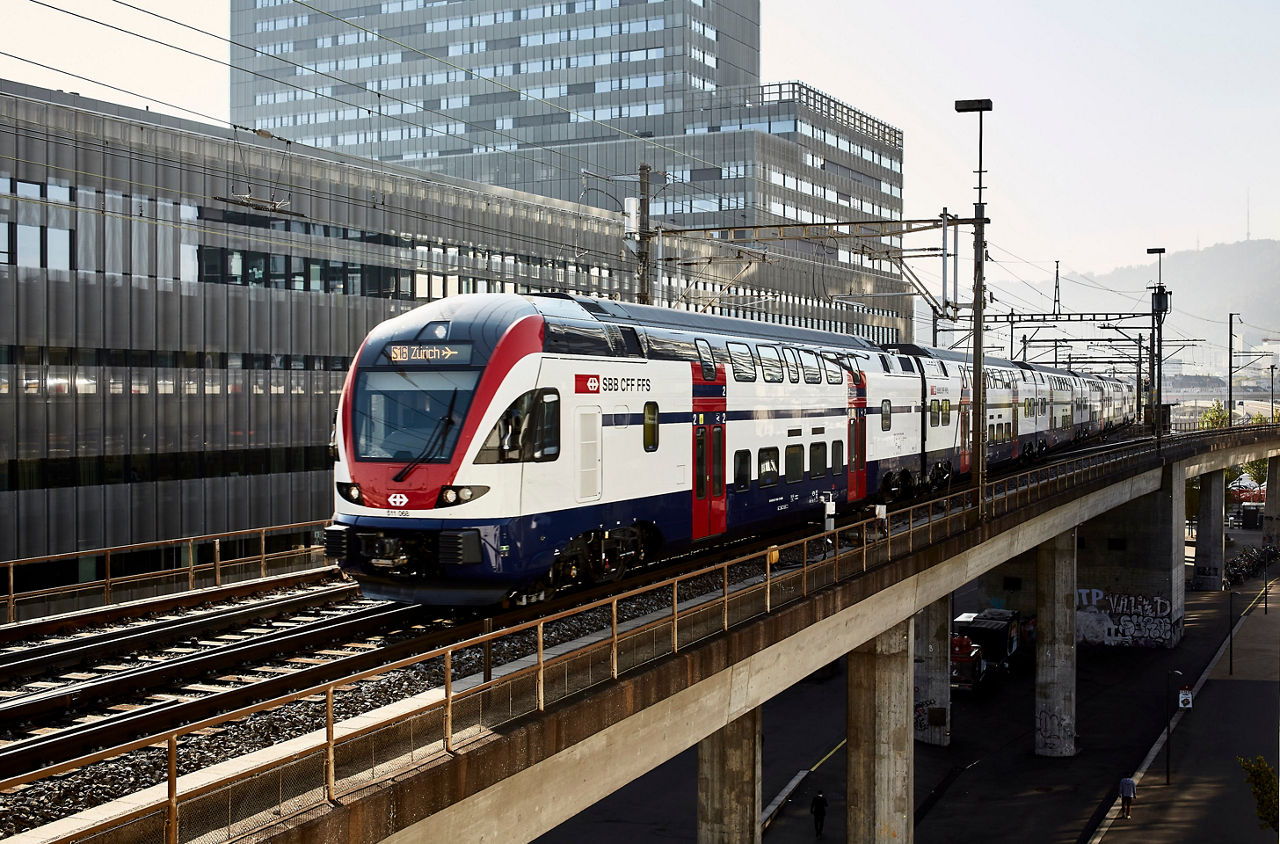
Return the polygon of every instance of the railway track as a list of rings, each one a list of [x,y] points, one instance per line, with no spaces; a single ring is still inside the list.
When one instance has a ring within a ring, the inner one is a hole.
[[[136,660],[132,665],[109,664],[94,672],[77,672],[62,678],[70,681],[0,700],[0,770],[17,771],[33,769],[203,719],[376,665],[385,633],[410,627],[421,610],[412,606],[379,604],[342,612],[303,617],[286,629],[252,627],[205,642],[209,647],[199,650],[180,648],[163,658]]]

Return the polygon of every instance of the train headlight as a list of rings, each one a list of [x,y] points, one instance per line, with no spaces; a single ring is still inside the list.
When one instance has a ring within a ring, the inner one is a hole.
[[[339,482],[336,485],[338,493],[343,499],[355,504],[362,504],[362,495],[359,485],[355,483]]]
[[[438,498],[437,507],[447,507],[471,501],[483,495],[489,491],[489,486],[446,486],[441,489]]]

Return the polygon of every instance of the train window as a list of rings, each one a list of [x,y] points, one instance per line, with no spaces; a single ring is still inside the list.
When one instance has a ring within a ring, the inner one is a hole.
[[[739,491],[744,491],[749,489],[750,485],[750,476],[751,454],[750,450],[739,450],[734,453],[734,488]]]
[[[888,359],[885,355],[882,354],[878,356],[882,366],[883,372],[890,372],[891,370]]]
[[[696,339],[695,344],[701,365],[702,373],[702,377],[704,381],[715,381],[717,376],[714,360],[711,348],[708,342],[702,339]]]
[[[782,352],[786,367],[789,381],[796,384],[799,380],[799,368],[795,350],[790,348],[783,348]]]
[[[478,375],[477,370],[438,370],[364,371],[358,375],[354,388],[353,425],[357,460],[397,461],[401,463],[447,460],[451,456],[472,398]]]
[[[988,442],[996,442],[997,430],[997,426],[989,423],[988,427],[987,438]]]
[[[558,392],[545,389],[527,392],[517,399],[506,409],[487,437],[476,458],[475,463],[543,462],[555,460],[558,456],[560,440]]]
[[[630,357],[644,357],[644,352],[638,335],[635,328],[630,326],[621,326],[621,333],[625,354]]]
[[[736,342],[728,342],[727,347],[735,381],[746,382],[756,381],[756,374],[755,360],[750,347],[745,344]]]
[[[814,384],[822,382],[822,376],[819,368],[817,356],[813,351],[801,349],[798,352],[803,371],[804,379],[806,383]]]
[[[720,424],[711,428],[712,443],[711,460],[711,493],[713,498],[722,498],[724,494],[725,478],[724,447],[724,428]]]
[[[776,447],[760,449],[758,457],[758,468],[757,475],[761,488],[778,484],[779,475],[778,466],[779,452]]]
[[[840,363],[836,359],[823,355],[821,360],[825,373],[827,383],[832,384],[840,384],[844,383],[844,378]]]
[[[892,404],[890,400],[886,399],[882,401],[881,410],[881,421],[882,431],[890,431],[892,426]]]
[[[930,427],[938,427],[941,423],[941,407],[939,399],[931,399],[929,406],[929,423]]]
[[[1012,441],[1012,423],[1004,423],[1004,441]]]
[[[764,382],[779,383],[784,380],[784,372],[782,360],[777,346],[759,345],[757,349],[761,363]]]
[[[910,357],[904,356],[900,356],[898,359],[903,372],[909,372],[907,373],[915,372],[915,367]]]
[[[785,477],[787,483],[795,483],[803,480],[804,472],[804,447],[800,444],[787,446],[785,453]]]
[[[706,432],[705,426],[698,426],[695,430],[695,460],[694,483],[694,494],[696,499],[701,500],[706,498],[707,475],[706,468],[707,453]]]
[[[1046,397],[1039,398],[1040,410],[1039,415],[1045,415],[1047,412],[1047,406],[1048,402]]]
[[[950,426],[951,408],[951,399],[943,399],[941,403],[941,426]]]
[[[831,472],[839,474],[844,468],[843,443],[838,440],[832,440],[830,450],[831,458]]]
[[[970,405],[964,405],[961,409],[960,428],[961,426],[960,439],[960,443],[968,443],[971,436],[970,419]]]
[[[659,442],[659,419],[658,404],[654,402],[645,402],[643,416],[643,443],[645,452],[652,452],[657,450]]]
[[[827,475],[826,452],[826,442],[816,442],[810,444],[809,451],[810,477],[815,478]]]

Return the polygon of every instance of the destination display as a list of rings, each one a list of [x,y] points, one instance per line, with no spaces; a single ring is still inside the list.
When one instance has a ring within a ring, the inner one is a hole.
[[[390,362],[400,364],[433,364],[470,365],[472,355],[472,346],[468,343],[388,343],[384,350]]]

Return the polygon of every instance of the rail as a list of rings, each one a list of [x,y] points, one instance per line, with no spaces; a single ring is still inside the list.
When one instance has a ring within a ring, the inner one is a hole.
[[[271,540],[285,541],[289,536],[324,527],[330,522],[324,520],[257,528],[3,561],[4,623],[10,624],[57,612],[95,608],[144,597],[267,577],[269,573],[294,570],[309,564],[317,548],[311,545],[271,549]],[[40,579],[31,567],[74,562],[80,570],[91,570],[91,579],[53,586],[25,589],[18,584],[22,574],[31,570],[31,579]],[[120,573],[120,558],[150,551],[160,568],[137,573]],[[252,546],[249,553],[223,560],[223,543]],[[48,612],[40,612],[38,607],[53,608]]]
[[[453,752],[461,742],[680,650],[840,581],[850,579],[977,526],[975,491],[965,490],[893,512],[886,519],[867,519],[536,620],[490,633],[195,723],[0,781],[1,792],[152,745],[169,748],[165,782],[129,799],[125,814],[50,840],[73,841],[127,825],[126,835],[175,842],[193,840],[216,832],[224,839],[240,837],[402,772],[438,754]],[[181,738],[270,710],[323,701],[323,725],[274,749],[270,759],[252,755],[194,774],[179,775]],[[1129,471],[1156,453],[1153,443],[1144,443],[1057,462],[993,481],[985,491],[996,515],[1117,473]],[[440,682],[431,691],[346,721],[334,719],[334,691],[412,665],[435,673]],[[470,662],[458,655],[510,637],[522,637],[525,657],[493,669],[492,674],[460,674]],[[574,616],[593,618],[592,632],[562,643],[548,637],[548,629]],[[622,618],[641,597],[663,607],[632,618]]]

